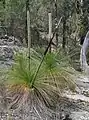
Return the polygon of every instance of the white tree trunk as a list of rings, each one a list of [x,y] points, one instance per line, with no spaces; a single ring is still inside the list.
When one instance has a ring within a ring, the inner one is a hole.
[[[85,38],[83,45],[81,49],[80,58],[81,69],[86,72],[87,71],[88,73],[88,65],[86,55],[87,49],[89,45],[89,31],[88,31]]]
[[[49,15],[49,32],[48,41],[50,41],[50,39],[51,39],[53,35],[52,30],[52,13],[47,14]],[[55,45],[51,44],[50,48],[50,52],[55,52],[56,50],[56,46],[55,48],[56,43],[56,40],[54,36],[53,41],[53,42]]]
[[[48,40],[49,42],[52,36],[52,14],[50,13],[48,14],[49,18],[49,35]],[[50,53],[51,51],[51,45],[50,47]]]

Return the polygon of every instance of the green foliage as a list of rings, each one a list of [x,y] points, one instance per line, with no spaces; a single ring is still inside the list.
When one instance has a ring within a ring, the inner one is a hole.
[[[45,67],[46,71],[47,69],[50,70],[54,69],[57,65],[56,58],[56,56],[52,53],[49,54],[49,52],[46,56],[44,61],[46,69]]]
[[[74,90],[75,88],[75,84],[73,80],[73,75],[68,72],[68,68],[61,65],[61,61],[59,65],[58,59],[58,55],[56,55],[53,53],[48,53],[44,60],[40,69],[33,83],[33,80],[35,75],[37,71],[37,69],[41,61],[41,56],[37,53],[34,50],[31,55],[31,68],[29,72],[28,63],[29,59],[28,59],[27,55],[23,53],[17,54],[15,58],[15,62],[13,65],[9,75],[8,80],[7,82],[9,87],[8,88],[10,93],[10,97],[11,95],[13,96],[12,107],[14,110],[15,106],[19,105],[19,106],[23,103],[29,101],[34,103],[35,100],[37,104],[40,102],[41,102],[41,104],[45,105],[48,107],[52,106],[54,107],[61,95],[61,90],[69,89]],[[73,72],[73,69],[72,70]]]

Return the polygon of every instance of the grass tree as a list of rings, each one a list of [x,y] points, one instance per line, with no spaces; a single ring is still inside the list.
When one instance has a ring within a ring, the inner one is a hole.
[[[73,90],[74,90],[75,86],[74,82],[72,78],[72,75],[68,72],[67,67],[67,62],[65,66],[63,63],[63,61],[59,54],[50,53],[50,54],[48,53],[45,58],[36,77],[35,76],[39,65],[42,58],[43,57],[36,52],[34,51],[32,52],[31,50],[31,57],[30,64],[31,62],[30,72],[28,67],[29,63],[29,59],[28,59],[26,54],[22,53],[21,53],[15,57],[15,62],[12,67],[12,68],[9,73],[8,82],[7,80],[8,85],[8,89],[9,97],[11,97],[11,103],[10,105],[12,109],[18,108],[19,107],[24,104],[30,104],[30,106],[35,107],[35,108],[39,113],[39,110],[37,106],[39,106],[40,109],[42,106],[46,106],[42,108],[44,109],[47,107],[50,108],[54,108],[59,99],[62,98],[62,94],[61,93],[64,89],[69,88]]]

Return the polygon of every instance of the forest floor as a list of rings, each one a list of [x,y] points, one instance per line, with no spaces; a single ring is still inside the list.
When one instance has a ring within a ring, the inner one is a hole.
[[[89,120],[89,80],[88,76],[81,75],[83,76],[78,77],[76,81],[76,83],[78,87],[76,90],[78,92],[73,93],[68,91],[65,92],[64,95],[65,96],[69,99],[71,104],[68,104],[70,105],[66,107],[66,110],[72,111],[70,112],[71,114],[71,118],[74,120]]]

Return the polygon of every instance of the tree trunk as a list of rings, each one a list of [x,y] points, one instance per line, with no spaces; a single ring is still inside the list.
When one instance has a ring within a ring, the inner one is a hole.
[[[31,43],[31,36],[30,23],[30,13],[28,9],[27,14],[27,29],[28,33],[27,31],[28,35],[28,51],[29,63],[29,71],[30,69],[30,55]]]
[[[51,41],[50,40],[52,36],[52,14],[51,13],[47,14],[49,15],[49,35],[48,39],[50,39],[47,41]],[[51,47],[50,45],[49,52],[51,52]]]
[[[66,17],[64,15],[63,22],[63,40],[62,45],[63,49],[65,49],[66,41]]]
[[[86,72],[88,72],[88,65],[86,55],[87,49],[89,45],[89,31],[88,31],[85,38],[83,45],[81,49],[80,58],[81,69]]]
[[[58,22],[57,17],[58,17],[57,10],[57,0],[55,0],[55,21],[56,19],[55,23],[56,21],[55,26],[56,26]],[[57,29],[55,37],[56,41],[56,45],[55,43],[56,46],[56,50],[57,49],[58,43],[58,29]]]
[[[26,47],[28,43],[26,42],[28,42],[27,37],[27,16],[26,14],[25,25],[25,39],[24,43],[26,43]],[[27,10],[26,13],[27,15]]]
[[[29,0],[26,0],[26,11],[25,24],[25,38],[27,45],[28,43],[28,38],[27,25],[27,12],[29,9]]]

